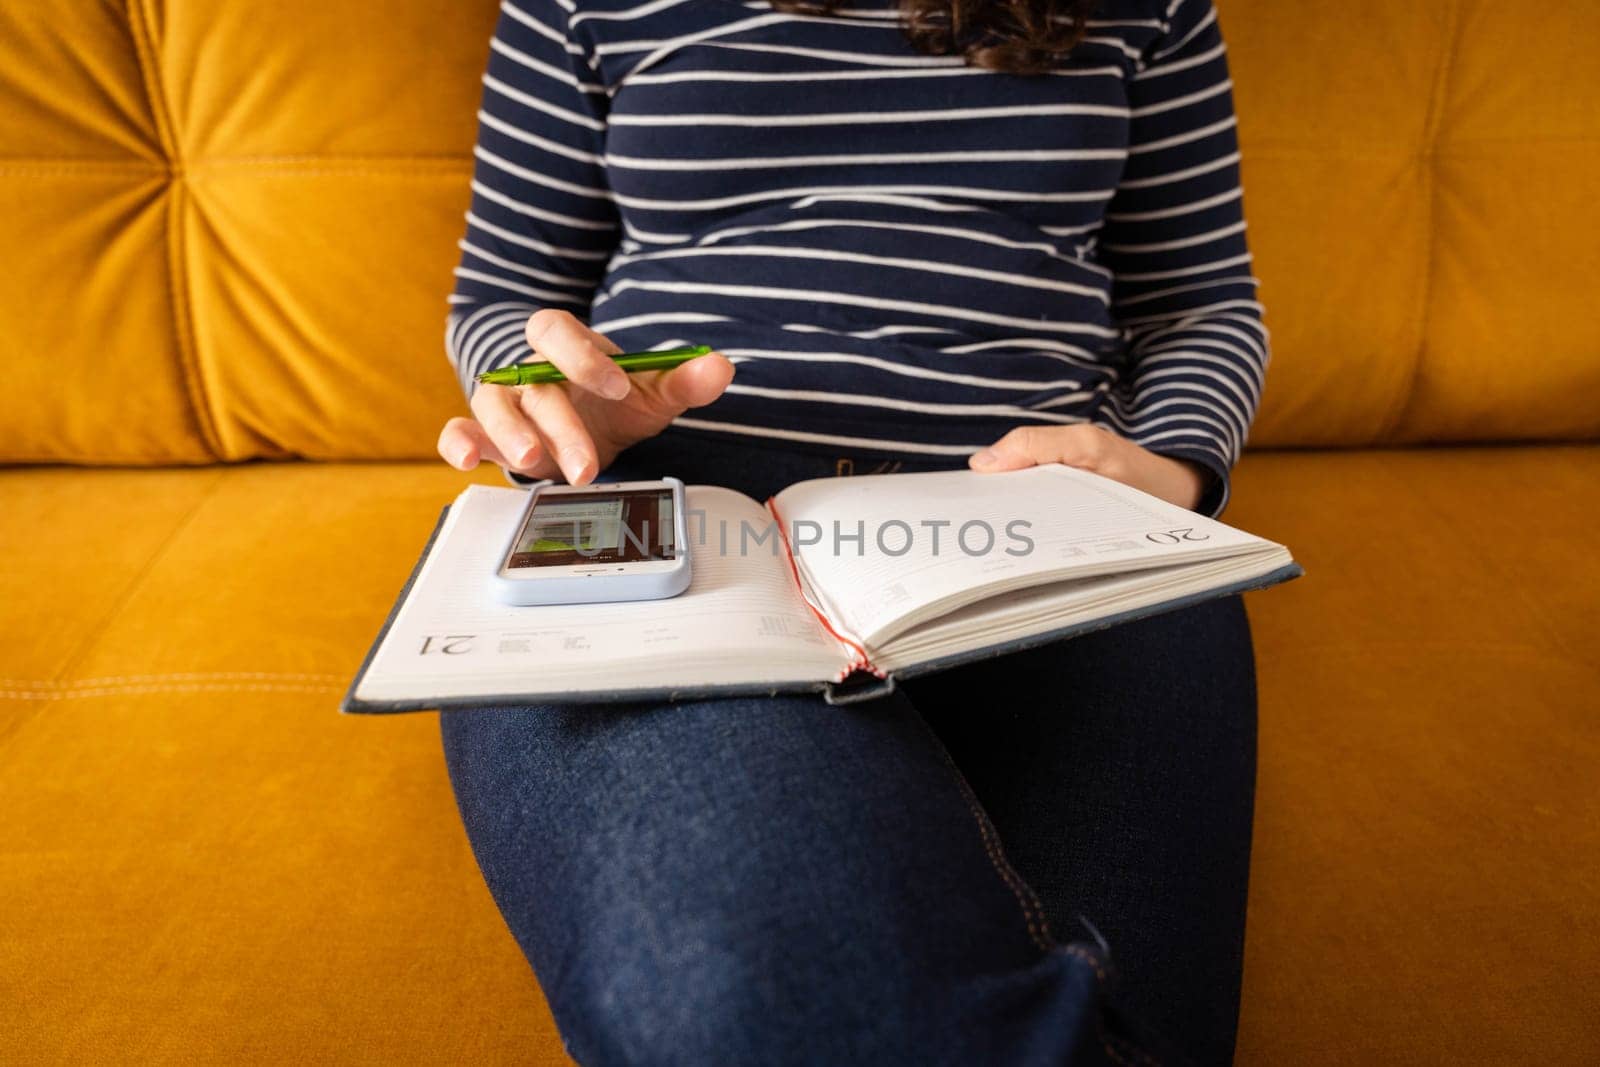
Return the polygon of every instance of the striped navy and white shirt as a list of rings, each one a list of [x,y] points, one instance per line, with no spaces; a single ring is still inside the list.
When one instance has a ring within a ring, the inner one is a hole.
[[[1045,76],[1010,75],[915,51],[899,29],[897,0],[847,0],[836,16],[780,14],[764,0],[505,0],[485,71],[470,206],[446,333],[448,352],[468,393],[476,372],[532,357],[522,328],[538,306],[564,307],[626,351],[706,343],[738,364],[726,395],[675,420],[682,430],[770,439],[834,453],[967,455],[1017,426],[1097,422],[1159,453],[1199,461],[1218,476],[1200,510],[1218,515],[1259,400],[1269,349],[1245,237],[1232,85],[1213,0],[1103,0],[1083,44]]]

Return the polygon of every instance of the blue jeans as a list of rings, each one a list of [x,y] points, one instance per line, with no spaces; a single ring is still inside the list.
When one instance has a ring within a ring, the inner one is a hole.
[[[813,695],[701,700],[671,704],[509,707],[443,712],[444,749],[461,816],[489,889],[539,980],[569,1052],[582,1064],[1127,1064],[1231,1061],[1238,1007],[1255,772],[1256,695],[1252,643],[1242,601],[1234,596],[906,682],[888,698],[835,708]],[[738,488],[759,499],[801,478],[962,465],[959,460],[920,464],[720,444],[673,431],[621,455],[607,477],[676,476]]]

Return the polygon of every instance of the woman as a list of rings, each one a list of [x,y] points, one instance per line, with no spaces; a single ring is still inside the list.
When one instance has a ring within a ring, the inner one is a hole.
[[[1086,467],[1214,517],[1255,412],[1269,350],[1245,241],[1231,83],[1212,0],[841,0],[849,7],[799,9],[795,0],[506,0],[484,78],[472,196],[446,340],[474,412],[442,429],[439,453],[458,469],[495,461],[515,480],[678,477],[764,496],[803,477],[961,467],[993,472],[1053,461]],[[462,816],[488,885],[544,989],[569,1051],[583,1063],[1109,1063],[1231,1060],[1237,1014],[1254,779],[1255,695],[1251,639],[1241,601],[1234,597],[913,681],[891,696],[846,710],[799,696],[620,706],[498,708],[443,714],[444,747]],[[625,377],[605,354],[698,342],[717,350],[670,372]],[[518,388],[474,385],[478,371],[534,357],[559,364],[569,383]]]

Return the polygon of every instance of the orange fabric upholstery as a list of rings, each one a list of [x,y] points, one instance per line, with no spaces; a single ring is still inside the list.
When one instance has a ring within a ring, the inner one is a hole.
[[[0,463],[0,780],[0,1062],[566,1062],[539,990],[483,889],[452,807],[433,716],[342,718],[333,709],[438,513],[466,479],[431,457],[438,426],[462,404],[442,351],[445,301],[465,204],[473,120],[495,0],[198,3],[193,0],[9,0],[0,11]],[[1275,347],[1266,398],[1226,519],[1291,545],[1308,577],[1250,599],[1262,682],[1261,764],[1240,1064],[1600,1062],[1600,789],[1600,570],[1592,550],[1600,476],[1600,319],[1588,312],[1600,270],[1600,6],[1589,0],[1300,3],[1218,0],[1235,74],[1251,241]],[[219,463],[302,457],[330,463]]]
[[[462,405],[443,355],[444,301],[462,222],[479,82],[496,5],[414,1],[402,4],[304,2],[227,4],[21,0],[0,10],[0,234],[9,252],[0,268],[0,334],[12,376],[0,406],[0,460],[148,464],[295,456],[375,458],[427,456],[440,424]]]
[[[1527,7],[1476,0],[1430,0],[1420,3],[1281,4],[1263,0],[1218,0],[1234,73],[1249,232],[1276,353],[1252,442],[1272,446],[1593,438],[1600,429],[1600,406],[1587,399],[1600,393],[1600,320],[1581,314],[1600,271],[1600,208],[1591,192],[1600,169],[1600,69],[1591,58],[1600,36],[1600,9],[1581,0]]]

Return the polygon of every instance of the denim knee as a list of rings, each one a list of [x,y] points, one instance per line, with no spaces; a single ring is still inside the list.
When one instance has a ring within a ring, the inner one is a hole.
[[[489,710],[445,716],[442,731],[451,777],[473,848],[497,904],[534,969],[571,1054],[584,1064],[764,1063],[1095,1064],[1099,983],[1077,956],[1042,951],[1029,931],[1016,886],[997,865],[994,846],[911,705],[892,697],[871,710],[828,709],[815,700],[763,698],[654,708]]]
[[[872,1061],[870,1033],[891,1020],[867,1017],[861,1005],[833,995],[827,985],[815,985],[804,953],[753,939],[748,923],[708,919],[684,929],[650,928],[647,923],[602,921],[573,934],[579,956],[557,975],[539,977],[569,1052],[584,1065],[699,1065],[721,1063],[852,1063]]]
[[[977,1062],[1005,1067],[1095,1067],[1152,1062],[1123,1032],[1123,1021],[1104,1014],[1105,962],[1092,945],[1058,945],[1026,967],[1004,973],[956,975],[926,973],[912,951],[901,959],[850,960],[849,938],[834,928],[788,926],[779,939],[753,938],[750,922],[706,920],[682,929],[664,926],[650,933],[627,921],[604,922],[572,934],[581,954],[556,975],[539,974],[569,1053],[586,1065],[827,1064],[837,1067],[905,1063],[928,1067],[966,1067]]]

